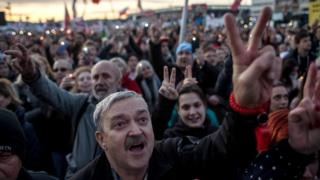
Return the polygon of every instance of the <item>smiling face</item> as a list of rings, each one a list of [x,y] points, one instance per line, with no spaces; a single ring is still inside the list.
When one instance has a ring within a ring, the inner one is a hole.
[[[79,91],[82,92],[88,93],[89,92],[92,90],[92,84],[91,73],[87,71],[83,71],[85,72],[81,72],[77,77],[76,81],[78,85]]]
[[[96,138],[102,148],[105,152],[110,163],[113,169],[117,171],[121,170],[122,171],[130,172],[147,168],[154,146],[154,136],[151,121],[151,119],[146,102],[140,97],[129,97],[131,98],[124,99],[114,103],[110,108],[110,109],[103,113],[102,126],[102,130],[96,132]]]
[[[190,92],[192,93],[188,93],[180,95],[178,101],[179,99],[178,108],[178,113],[184,124],[192,128],[197,128],[202,126],[205,120],[206,114],[206,109],[205,105],[198,95],[195,93]]]

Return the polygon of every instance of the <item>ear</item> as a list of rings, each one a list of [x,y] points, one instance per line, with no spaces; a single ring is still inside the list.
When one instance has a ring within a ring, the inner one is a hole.
[[[107,146],[104,140],[105,140],[106,136],[106,135],[105,133],[100,131],[96,131],[95,135],[96,139],[96,140],[101,148],[105,151],[107,150]]]

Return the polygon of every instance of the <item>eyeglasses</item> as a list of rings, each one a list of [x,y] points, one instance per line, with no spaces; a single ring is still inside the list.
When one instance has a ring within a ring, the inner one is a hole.
[[[52,70],[55,72],[59,72],[57,71],[64,72],[65,72],[69,69],[65,68],[57,68]]]

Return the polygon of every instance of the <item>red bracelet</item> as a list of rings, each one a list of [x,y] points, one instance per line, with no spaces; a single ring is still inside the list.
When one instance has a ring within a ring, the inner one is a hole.
[[[232,110],[236,112],[241,114],[242,115],[252,116],[253,115],[258,115],[266,112],[269,106],[269,102],[267,102],[262,105],[255,108],[244,108],[237,104],[235,100],[234,94],[232,92],[229,99],[229,103]]]

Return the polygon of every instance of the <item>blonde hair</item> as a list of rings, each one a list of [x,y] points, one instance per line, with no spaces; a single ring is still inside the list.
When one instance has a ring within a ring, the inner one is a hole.
[[[75,78],[75,84],[72,89],[71,92],[76,93],[80,92],[79,91],[78,77],[81,73],[85,72],[89,72],[91,75],[91,67],[87,66],[80,66],[82,67],[78,67],[74,72],[73,75]]]
[[[136,68],[136,72],[137,76],[142,76],[142,72],[144,67],[151,67],[149,68],[153,71],[151,72],[154,72],[153,66],[151,65],[149,61],[145,60],[141,60],[137,65]]]

